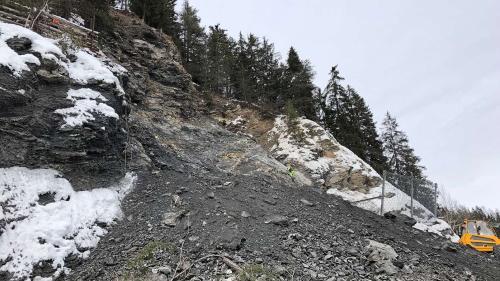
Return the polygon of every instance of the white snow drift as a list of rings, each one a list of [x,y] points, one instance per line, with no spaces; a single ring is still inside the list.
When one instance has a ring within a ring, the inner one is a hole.
[[[118,185],[104,189],[95,189],[87,191],[74,191],[70,183],[56,171],[48,169],[29,169],[21,167],[14,167],[0,169],[0,204],[6,207],[0,209],[0,220],[5,220],[6,224],[0,235],[0,260],[7,261],[0,269],[0,271],[7,271],[13,273],[16,278],[29,278],[34,266],[42,261],[51,261],[53,269],[57,269],[55,276],[67,270],[64,266],[64,258],[72,254],[85,258],[89,255],[88,249],[96,246],[99,240],[107,231],[97,223],[111,224],[122,216],[120,202],[132,188],[136,179],[135,175],[127,174]],[[43,203],[39,202],[41,195],[51,195],[54,199]]]

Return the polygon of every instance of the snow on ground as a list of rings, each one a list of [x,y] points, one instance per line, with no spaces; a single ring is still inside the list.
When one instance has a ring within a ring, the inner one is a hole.
[[[447,224],[444,220],[438,219],[436,218],[433,222],[432,224],[428,223],[426,224],[419,222],[413,226],[415,228],[425,232],[430,232],[436,234],[440,236],[444,236],[452,241],[452,242],[457,243],[459,242],[460,237],[455,234],[450,233],[442,234],[447,231],[448,231],[450,227],[448,223]]]
[[[382,178],[376,171],[351,151],[338,143],[334,137],[315,122],[304,118],[297,118],[298,131],[302,131],[304,139],[297,142],[297,136],[292,136],[288,127],[286,117],[280,116],[275,119],[274,127],[269,134],[270,138],[276,138],[276,144],[271,148],[271,152],[279,158],[283,158],[283,162],[298,164],[304,167],[318,183],[324,183],[323,179],[329,172],[345,170],[360,171],[364,176]],[[367,191],[331,188],[327,190],[328,194],[335,195],[361,208],[380,214],[381,206],[381,199],[372,199],[367,201],[356,203],[358,201],[382,196],[382,184],[372,187]],[[451,235],[451,227],[445,222],[435,217],[431,212],[418,202],[414,200],[414,218],[419,222],[415,227],[421,230],[434,233],[449,238],[453,241],[457,239],[457,235]],[[397,211],[409,216],[411,215],[410,206],[411,199],[408,195],[386,181],[385,188],[385,194],[392,194],[391,198],[384,198],[384,213],[390,211]],[[317,151],[323,151],[328,144],[333,145],[335,149],[333,157],[324,157]]]
[[[414,200],[414,217],[418,223],[412,227],[422,231],[434,233],[440,236],[444,236],[454,242],[458,242],[459,237],[451,232],[451,226],[444,221],[435,217],[432,212],[427,209],[422,205],[418,201]],[[384,199],[384,213],[390,211],[396,211],[411,217],[411,198],[405,193],[387,182],[386,181],[385,190],[385,194],[392,194],[394,197]],[[328,189],[326,193],[338,196],[347,201],[354,202],[366,199],[377,197],[382,195],[382,186],[378,186],[371,189],[368,193],[364,193],[348,190],[341,190],[333,188]],[[381,199],[374,199],[358,203],[352,203],[356,206],[376,213],[380,213],[381,205]]]
[[[122,216],[120,202],[133,187],[136,179],[134,175],[129,173],[115,186],[104,189],[95,189],[87,191],[74,191],[70,183],[60,175],[57,171],[48,169],[31,169],[20,167],[0,168],[0,206],[0,220],[5,220],[6,224],[4,228],[0,230],[0,260],[7,261],[4,265],[0,267],[0,271],[7,271],[13,273],[18,279],[29,279],[34,266],[42,261],[52,261],[53,268],[57,269],[55,276],[67,270],[64,266],[64,258],[72,254],[85,258],[89,255],[89,249],[96,246],[101,236],[105,235],[107,231],[96,223],[111,224]],[[53,194],[53,202],[40,202],[40,195]]]
[[[65,123],[62,127],[67,127],[82,126],[83,124],[95,119],[93,113],[100,114],[108,117],[118,119],[119,117],[113,108],[103,102],[109,101],[98,92],[87,88],[83,88],[78,90],[69,89],[67,99],[68,99],[74,102],[74,106],[69,108],[57,109],[55,113],[63,115]]]

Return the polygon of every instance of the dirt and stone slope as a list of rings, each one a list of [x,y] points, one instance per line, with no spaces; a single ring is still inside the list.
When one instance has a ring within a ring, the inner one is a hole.
[[[245,134],[230,131],[211,116],[206,102],[200,95],[179,62],[178,54],[170,39],[143,25],[139,20],[116,13],[116,30],[103,41],[102,51],[129,71],[121,80],[131,110],[116,108],[122,118],[116,125],[119,138],[109,140],[108,144],[125,150],[107,149],[105,153],[112,155],[120,164],[107,168],[75,170],[58,162],[56,156],[45,156],[43,163],[16,159],[14,154],[3,167],[15,165],[59,168],[73,182],[104,182],[123,165],[137,173],[136,188],[122,201],[123,219],[107,227],[108,232],[86,259],[68,258],[65,265],[72,270],[58,280],[497,280],[500,276],[500,261],[495,257],[459,248],[446,240],[412,228],[407,217],[394,215],[386,218],[352,206],[339,198],[325,194],[320,188],[304,186],[288,175],[286,166],[271,157],[257,140]],[[45,263],[34,270],[35,276],[51,276],[53,269]],[[14,117],[2,114],[2,131],[9,126],[18,127]],[[9,128],[10,135],[16,136],[15,131],[31,130],[28,122],[19,129]],[[30,142],[30,150],[36,152],[37,142]],[[97,131],[87,126],[77,130]],[[84,161],[94,163],[87,155]],[[41,143],[54,143],[50,138]]]

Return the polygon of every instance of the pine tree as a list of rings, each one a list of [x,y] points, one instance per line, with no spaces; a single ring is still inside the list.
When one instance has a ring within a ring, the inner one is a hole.
[[[382,140],[384,148],[384,153],[388,160],[388,165],[389,171],[398,174],[423,179],[424,177],[423,173],[424,167],[419,164],[420,158],[414,154],[414,150],[409,145],[408,137],[404,132],[400,130],[397,121],[388,112],[382,124]]]
[[[201,85],[204,81],[205,77],[205,59],[206,45],[205,47],[206,34],[200,24],[200,19],[197,15],[197,10],[190,6],[188,1],[184,1],[183,9],[180,15],[181,31],[180,35],[181,47],[180,47],[183,63],[188,71],[192,76],[194,82]]]
[[[260,40],[255,35],[251,34],[246,38],[240,33],[239,39],[235,47],[235,66],[234,64],[232,79],[235,86],[235,94],[237,98],[250,102],[258,102],[259,95],[257,91],[257,83],[258,79],[257,68],[257,52],[260,47]]]
[[[130,9],[144,20],[145,23],[153,27],[160,29],[167,34],[173,37],[175,42],[179,44],[179,31],[180,27],[177,21],[177,15],[175,11],[176,0],[130,0]]]
[[[313,120],[317,120],[315,100],[314,97],[315,86],[312,82],[313,77],[314,77],[312,69],[308,61],[302,61],[295,49],[291,47],[288,54],[287,67],[284,74],[284,82],[285,88],[280,90],[287,92],[285,99],[291,101],[298,112],[307,118]]]
[[[205,88],[212,91],[224,94],[228,96],[232,96],[234,89],[231,78],[233,64],[235,60],[233,52],[235,43],[231,39],[226,33],[226,30],[222,29],[219,25],[209,26],[209,32],[207,42],[207,63],[206,71],[207,69]]]
[[[76,12],[75,9],[75,4],[76,0],[58,0],[56,1],[52,1],[51,4],[51,12],[60,16],[64,18],[68,19],[70,18],[72,13]]]
[[[296,51],[292,46],[289,50],[288,56],[287,60],[288,70],[293,73],[297,73],[301,72],[304,66],[303,66],[302,62],[299,57],[298,53]]]
[[[381,172],[385,169],[386,159],[383,154],[382,144],[378,135],[372,113],[362,97],[349,85],[345,89],[340,83],[344,78],[340,76],[337,66],[334,66],[330,73],[330,79],[326,88],[321,97],[319,109],[322,114],[322,123],[325,128],[332,133],[339,142],[348,148],[373,167],[376,171]]]
[[[347,118],[348,112],[347,114],[348,106],[347,102],[348,100],[347,93],[344,87],[340,84],[344,79],[340,74],[336,66],[333,66],[330,72],[330,78],[321,98],[321,108],[324,113],[324,117],[322,122],[325,128],[327,128],[335,137],[340,143],[346,146],[349,133],[348,130],[349,126]],[[349,148],[353,148],[348,146]]]
[[[352,87],[348,86],[347,91],[351,106],[350,114],[351,118],[351,123],[356,133],[355,138],[358,138],[357,142],[359,142],[359,151],[357,155],[373,167],[377,172],[382,173],[387,167],[387,160],[383,153],[383,146],[378,134],[371,110],[369,109],[364,100]]]
[[[257,92],[259,96],[259,101],[266,103],[267,102],[275,102],[280,93],[280,89],[281,85],[279,80],[281,79],[283,70],[280,65],[277,53],[275,52],[274,45],[264,38],[261,45],[257,50],[256,63],[256,68]]]
[[[110,1],[92,0],[83,0],[81,1],[74,1],[73,4],[76,13],[80,15],[85,21],[85,26],[93,30],[103,31],[110,30],[113,24],[109,14]],[[68,9],[65,13],[72,12]],[[70,10],[70,4],[67,4]]]

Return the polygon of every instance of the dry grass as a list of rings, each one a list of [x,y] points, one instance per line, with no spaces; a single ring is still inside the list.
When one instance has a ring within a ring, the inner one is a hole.
[[[259,264],[250,264],[252,265],[247,265],[242,268],[242,271],[238,274],[237,279],[239,281],[257,281],[255,280],[264,281],[270,281],[279,280],[278,275],[272,270],[271,269]]]
[[[128,261],[127,267],[135,278],[137,274],[140,276],[146,274],[149,268],[149,264],[154,261],[155,255],[162,252],[167,252],[170,254],[176,254],[176,248],[170,244],[160,241],[152,241],[142,248],[134,258]]]

